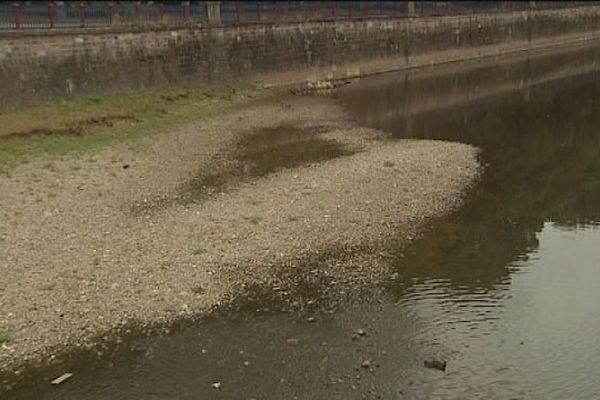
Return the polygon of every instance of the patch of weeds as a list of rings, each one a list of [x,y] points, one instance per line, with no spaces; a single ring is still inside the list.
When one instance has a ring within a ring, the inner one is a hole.
[[[207,251],[207,250],[203,248],[197,248],[192,251],[192,255],[198,256],[196,255],[202,255],[208,252]]]
[[[86,98],[87,101],[94,104],[98,104],[102,102],[102,99],[98,97],[92,96],[90,96]]]
[[[191,290],[194,293],[198,295],[202,295],[207,291],[202,286],[198,285],[199,286],[192,287]]]
[[[0,345],[10,342],[12,340],[12,336],[10,333],[6,331],[0,330]]]
[[[42,165],[42,168],[45,169],[55,172],[57,171],[57,168],[55,163],[51,161],[49,161]]]
[[[51,291],[55,289],[56,288],[56,284],[53,283],[49,283],[44,285],[41,287],[41,290],[47,291]]]
[[[257,225],[264,220],[260,217],[256,216],[248,216],[250,217],[245,217],[246,220],[252,224]]]

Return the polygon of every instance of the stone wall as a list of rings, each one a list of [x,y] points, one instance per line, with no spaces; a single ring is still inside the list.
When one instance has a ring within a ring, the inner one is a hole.
[[[64,97],[152,87],[185,82],[223,83],[240,80],[254,80],[269,74],[284,74],[296,71],[298,76],[305,78],[316,72],[337,77],[362,73],[359,65],[377,60],[392,60],[395,66],[400,67],[425,54],[445,53],[448,60],[486,47],[514,42],[530,42],[534,40],[596,30],[600,7],[591,6],[569,9],[407,19],[371,19],[235,26],[194,29],[111,32],[107,31],[15,33],[0,38],[0,109]]]

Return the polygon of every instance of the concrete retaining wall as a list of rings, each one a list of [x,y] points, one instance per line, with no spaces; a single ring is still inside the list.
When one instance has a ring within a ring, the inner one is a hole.
[[[101,93],[187,82],[223,83],[239,80],[257,80],[274,73],[297,78],[320,77],[338,77],[361,74],[361,66],[379,60],[391,60],[400,67],[425,54],[444,53],[447,60],[475,52],[480,48],[520,41],[526,43],[538,39],[597,30],[600,7],[590,6],[572,9],[407,19],[375,19],[239,26],[192,29],[127,32],[18,33],[0,38],[0,108],[44,101],[67,96]]]

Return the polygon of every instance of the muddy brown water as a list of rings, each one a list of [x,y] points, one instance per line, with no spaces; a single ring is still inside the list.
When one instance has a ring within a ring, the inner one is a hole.
[[[521,57],[513,62],[470,63],[458,68],[417,71],[367,79],[336,94],[361,124],[386,130],[401,138],[423,138],[467,142],[481,148],[486,172],[459,212],[431,223],[427,234],[406,249],[389,249],[396,272],[385,285],[381,298],[352,302],[330,313],[246,313],[212,318],[165,336],[134,340],[115,355],[98,361],[84,357],[43,371],[17,389],[1,395],[3,399],[491,399],[600,399],[600,137],[600,48],[573,49],[567,54]],[[50,387],[48,379],[67,370],[74,372],[72,380],[58,387]],[[448,362],[445,372],[423,366],[428,359]]]
[[[197,201],[205,198],[212,193],[223,190],[227,185],[234,186],[235,181],[240,181],[248,177],[257,178],[288,168],[303,166],[312,163],[317,163],[345,155],[352,155],[355,151],[347,146],[332,139],[324,138],[317,136],[330,130],[327,126],[309,126],[303,127],[289,124],[263,128],[242,135],[235,143],[230,166],[218,172],[210,172],[202,171],[195,177],[184,185],[181,196],[186,201]]]
[[[176,202],[185,204],[204,201],[214,195],[227,190],[234,190],[241,183],[250,178],[258,178],[283,169],[303,166],[353,154],[358,150],[332,139],[322,137],[318,135],[331,131],[330,127],[320,125],[300,126],[289,124],[283,124],[242,133],[232,145],[233,149],[230,155],[216,154],[213,159],[213,164],[210,170],[202,169],[193,177],[181,185],[176,196],[160,196],[135,203],[129,210],[135,215],[141,215],[164,209]]]

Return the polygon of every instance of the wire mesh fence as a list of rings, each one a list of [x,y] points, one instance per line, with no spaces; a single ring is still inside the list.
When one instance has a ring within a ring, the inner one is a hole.
[[[596,5],[600,2],[546,1],[343,1],[221,1],[217,2],[199,1],[22,1],[18,2],[0,2],[0,30],[44,29],[99,28],[130,26],[204,24],[209,23],[225,25],[233,24],[294,22],[337,19],[451,15],[488,12],[524,11],[532,9],[548,9]],[[216,15],[209,12],[210,5],[217,10]]]

